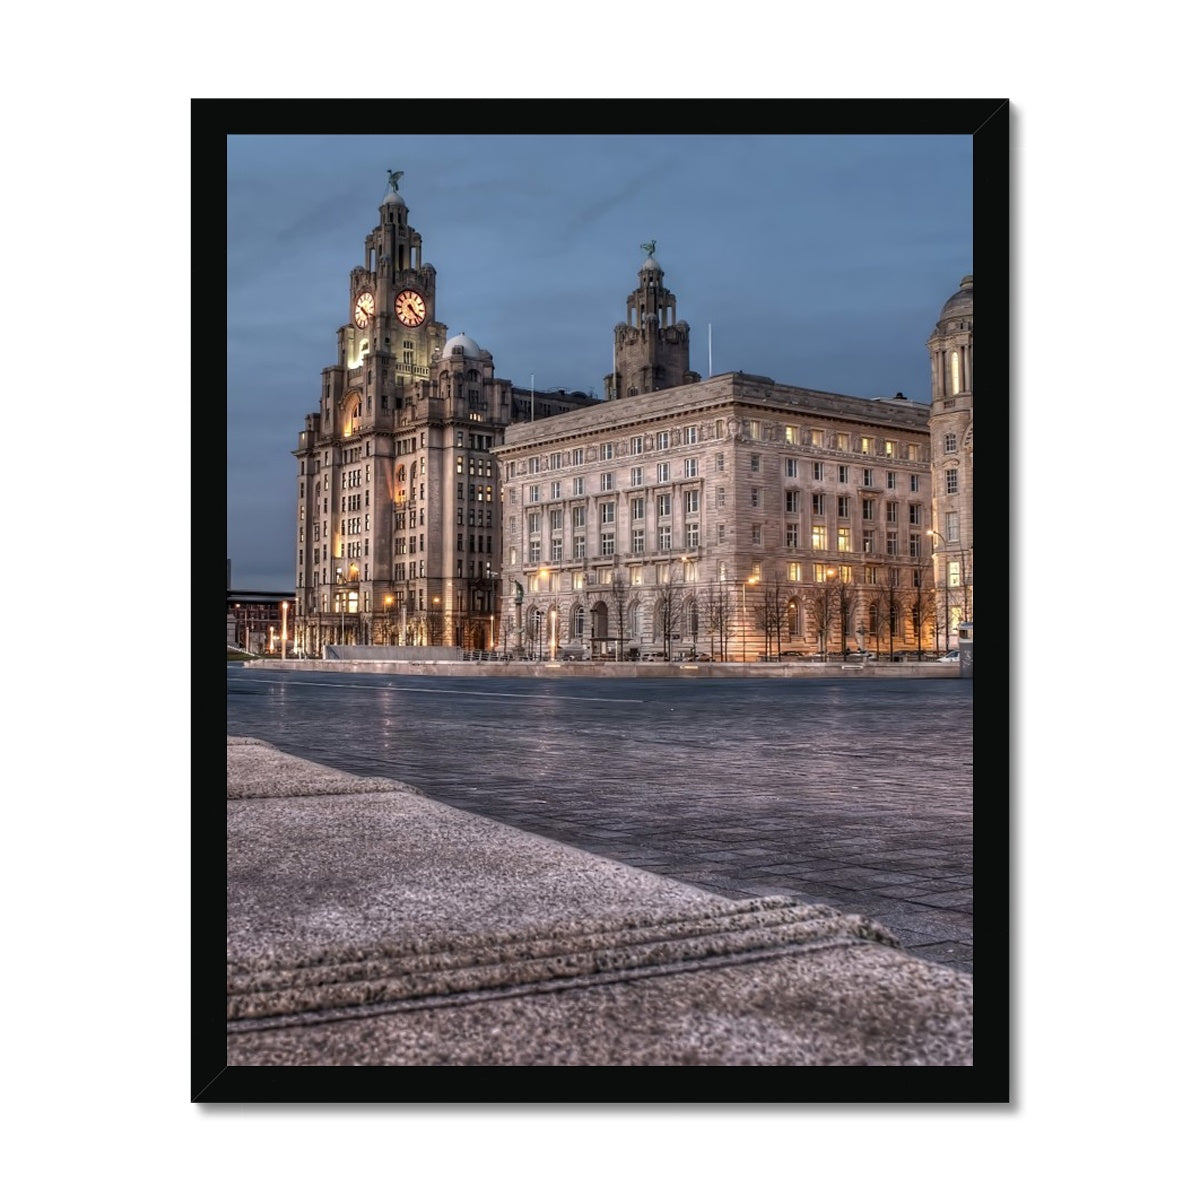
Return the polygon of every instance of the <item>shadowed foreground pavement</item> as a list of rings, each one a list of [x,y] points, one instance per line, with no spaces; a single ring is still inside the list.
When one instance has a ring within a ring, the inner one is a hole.
[[[289,756],[254,738],[228,739],[228,1060],[232,1066],[363,1065],[843,1065],[948,1066],[972,1063],[972,980],[968,974],[906,954],[886,928],[863,917],[783,896],[730,899],[435,802],[394,780],[351,775]]]

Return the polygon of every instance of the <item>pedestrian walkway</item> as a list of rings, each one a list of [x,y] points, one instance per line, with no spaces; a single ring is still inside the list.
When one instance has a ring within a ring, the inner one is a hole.
[[[855,912],[801,903],[786,893],[734,899],[441,804],[392,780],[351,775],[284,754],[256,739],[231,737],[228,741],[228,1065],[969,1065],[972,1060],[972,985],[968,974],[909,955],[886,927]]]

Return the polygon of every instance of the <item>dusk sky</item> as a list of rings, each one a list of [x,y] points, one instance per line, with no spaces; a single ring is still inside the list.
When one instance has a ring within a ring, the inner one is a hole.
[[[497,375],[523,387],[601,392],[612,363],[612,338],[650,241],[677,303],[677,317],[691,326],[691,367],[705,377],[712,374],[738,370],[801,386],[853,395],[930,399],[926,343],[942,305],[972,268],[972,142],[968,135],[657,135],[231,136],[228,141],[228,548],[234,588],[288,591],[295,587],[296,445],[306,415],[318,406],[321,370],[336,360],[336,329],[348,319],[348,272],[363,261],[364,238],[376,224],[390,169],[404,171],[399,188],[423,242],[423,260],[437,270],[437,316],[453,335],[464,331],[493,354]]]

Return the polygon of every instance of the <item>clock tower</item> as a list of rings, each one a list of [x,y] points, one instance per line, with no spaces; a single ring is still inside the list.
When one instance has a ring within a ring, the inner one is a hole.
[[[648,254],[638,273],[638,288],[627,297],[626,322],[614,328],[613,374],[605,378],[605,399],[611,399],[647,393],[699,381],[701,375],[689,369],[689,327],[686,322],[676,321],[676,297],[664,286],[662,269],[654,257],[655,241],[640,246]]]
[[[337,330],[337,362],[322,371],[319,411],[307,415],[298,450],[297,642],[315,656],[336,645],[460,645],[486,649],[494,639],[499,557],[499,488],[492,453],[512,412],[511,382],[495,378],[492,356],[464,334],[451,338],[437,316],[436,271],[423,261],[421,235],[410,225],[407,205],[397,189],[402,172],[390,171],[377,226],[366,236],[363,263],[350,269],[346,321]]]

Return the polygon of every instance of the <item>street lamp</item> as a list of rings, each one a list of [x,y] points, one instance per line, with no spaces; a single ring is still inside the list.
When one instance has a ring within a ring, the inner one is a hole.
[[[286,661],[287,629],[288,601],[282,601],[282,621],[281,626],[282,630],[281,643],[281,659]]]
[[[944,619],[945,641],[946,650],[949,651],[949,616],[948,593],[948,570],[949,564],[948,559],[943,561],[942,568],[944,599]],[[943,547],[947,544],[944,537],[937,531],[932,528],[926,531],[929,536],[937,538]],[[935,557],[938,551],[936,545],[933,550]]]
[[[389,594],[384,596],[384,602],[386,618],[385,633],[385,645],[391,645],[391,607],[394,602],[394,597]]]
[[[748,579],[741,584],[742,602],[742,648],[743,650],[742,661],[745,662],[747,657],[746,642],[747,609],[746,600],[746,587],[755,585],[759,582],[758,575],[751,575]]]

